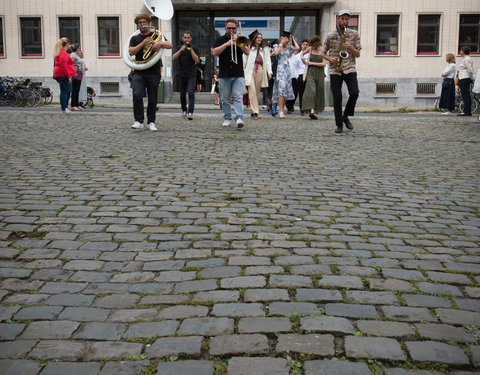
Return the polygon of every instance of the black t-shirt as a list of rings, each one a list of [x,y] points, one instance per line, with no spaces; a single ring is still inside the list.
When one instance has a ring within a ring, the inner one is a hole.
[[[138,45],[143,42],[144,39],[153,35],[153,32],[146,35],[142,35],[140,34],[132,36],[130,40],[130,47],[134,47]],[[138,72],[143,72],[151,74],[156,74],[154,73],[161,74],[160,69],[163,65],[161,57],[158,62],[151,67],[145,70],[134,70]],[[143,61],[143,49],[141,49],[135,56],[135,60],[138,61]],[[166,40],[163,36],[161,40]]]
[[[189,50],[185,50],[180,53],[180,57],[176,60],[177,66],[177,75],[184,77],[189,77],[196,74],[196,65],[193,59]],[[198,57],[200,53],[198,47],[193,47],[193,50]],[[174,54],[180,50],[183,45],[182,43],[176,47]]]
[[[243,52],[240,47],[236,46],[237,54],[236,52],[237,61],[236,65],[232,60],[232,46],[228,46],[219,56],[219,78],[244,77],[243,62]],[[215,40],[213,48],[219,47],[231,39],[224,35],[219,37]],[[233,56],[235,57],[235,53]]]

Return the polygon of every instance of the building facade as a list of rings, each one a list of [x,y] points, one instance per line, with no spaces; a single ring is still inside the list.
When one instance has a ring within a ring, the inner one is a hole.
[[[217,61],[209,51],[216,37],[224,33],[223,20],[233,17],[241,21],[243,36],[258,29],[269,42],[278,39],[281,30],[291,31],[298,41],[315,34],[320,35],[323,40],[328,32],[335,29],[336,15],[340,9],[349,9],[352,14],[350,27],[360,31],[362,47],[361,56],[357,61],[360,91],[359,106],[398,108],[430,108],[441,89],[441,74],[445,65],[445,53],[454,53],[461,62],[459,51],[464,44],[470,47],[475,69],[480,68],[480,0],[425,0],[420,2],[409,0],[282,0],[272,3],[265,0],[238,0],[234,2],[222,0],[173,0],[174,17],[167,21],[157,20],[157,26],[174,46],[178,44],[184,31],[189,29],[193,35],[193,43],[199,47],[204,70],[203,91],[208,92]],[[26,77],[35,79],[58,91],[56,82],[52,80],[53,52],[54,44],[60,37],[67,36],[71,41],[80,43],[88,69],[86,82],[96,90],[99,102],[126,103],[131,102],[131,92],[127,78],[129,71],[122,58],[123,48],[136,28],[133,19],[142,6],[142,0],[82,0],[75,2],[60,0],[41,2],[37,0],[3,0],[0,4],[0,76]],[[172,51],[165,51],[163,58],[163,101],[176,100],[176,68],[171,59]],[[143,0],[161,10],[163,0]]]

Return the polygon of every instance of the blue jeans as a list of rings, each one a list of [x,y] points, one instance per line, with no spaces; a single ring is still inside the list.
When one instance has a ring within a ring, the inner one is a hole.
[[[244,81],[244,77],[231,77],[227,78],[219,78],[219,88],[220,92],[221,104],[224,115],[224,120],[231,120],[232,118],[230,100],[230,93],[233,92],[233,106],[235,114],[235,120],[242,119],[244,114],[243,97]]]
[[[66,77],[56,77],[55,80],[59,83],[60,89],[60,102],[62,111],[63,111],[68,108],[68,103],[69,101],[72,88],[72,83],[68,83],[68,78]]]

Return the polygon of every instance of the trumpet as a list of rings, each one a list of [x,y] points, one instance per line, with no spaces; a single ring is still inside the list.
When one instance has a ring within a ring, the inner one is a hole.
[[[237,41],[233,41],[233,34],[231,37],[231,57],[232,61],[236,64],[238,64],[237,53],[236,45],[237,46],[241,48],[242,48],[248,45],[249,41],[248,37],[242,36],[241,20],[240,22],[239,20],[239,25],[240,33],[236,40]]]
[[[192,44],[188,42],[186,43],[185,44],[185,49],[187,50],[191,50],[192,48]]]

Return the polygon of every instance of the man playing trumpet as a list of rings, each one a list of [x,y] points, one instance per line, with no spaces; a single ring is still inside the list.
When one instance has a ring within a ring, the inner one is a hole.
[[[329,68],[331,89],[333,96],[336,127],[335,133],[343,133],[343,123],[349,130],[353,130],[353,126],[348,117],[354,115],[355,106],[359,95],[356,67],[356,58],[360,57],[361,46],[359,33],[352,29],[347,29],[348,23],[350,19],[350,12],[347,10],[341,10],[338,14],[338,25],[337,30],[328,34],[324,43],[323,57],[330,62]],[[346,83],[349,94],[349,98],[342,115],[342,85],[344,81]]]
[[[233,104],[235,115],[236,127],[241,129],[244,125],[243,119],[244,111],[243,101],[244,79],[244,75],[243,54],[248,55],[250,51],[248,44],[248,38],[246,43],[242,42],[241,44],[236,41],[241,37],[237,35],[237,29],[238,21],[235,19],[226,19],[225,26],[226,33],[215,40],[212,52],[212,56],[219,56],[219,84],[221,105],[224,113],[224,120],[222,125],[226,127],[230,126],[232,117],[230,101],[230,94],[232,91],[233,97]]]
[[[131,128],[138,129],[143,128],[144,116],[144,109],[143,98],[146,87],[147,90],[148,102],[147,113],[148,129],[151,131],[157,131],[155,124],[157,104],[158,88],[160,82],[162,62],[160,58],[152,67],[144,70],[133,70],[132,75],[133,105],[134,117],[135,121]],[[161,48],[168,49],[172,48],[172,44],[161,35],[159,42],[152,39],[153,34],[151,26],[151,18],[145,14],[141,14],[135,17],[135,22],[141,34],[132,36],[130,40],[129,52],[130,56],[135,55],[135,59],[138,64],[149,60],[149,56],[145,56],[144,46],[151,50],[151,54],[158,52]]]
[[[197,69],[196,64],[200,62],[199,55],[200,53],[198,48],[192,45],[192,36],[190,31],[184,31],[182,39],[183,43],[176,47],[176,51],[172,56],[172,61],[178,61],[177,70],[177,80],[179,88],[182,111],[183,116],[187,116],[188,113],[188,119],[193,121],[193,116],[195,101],[195,94],[197,74]],[[187,106],[186,95],[188,91],[188,112],[187,111]]]

